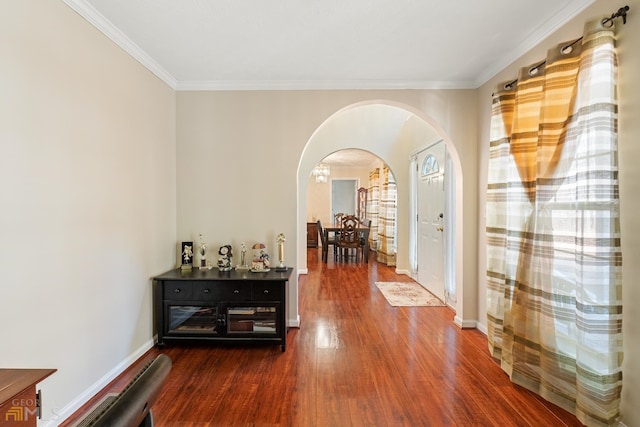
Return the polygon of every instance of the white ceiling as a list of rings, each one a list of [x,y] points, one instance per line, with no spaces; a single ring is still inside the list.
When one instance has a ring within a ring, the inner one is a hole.
[[[368,151],[356,149],[344,149],[335,152],[324,158],[321,162],[322,163],[328,164],[334,167],[344,167],[348,168],[355,167],[373,167],[377,165],[380,160],[378,157]]]
[[[473,88],[481,85],[595,0],[235,0],[63,0],[173,88],[178,89],[370,89]]]

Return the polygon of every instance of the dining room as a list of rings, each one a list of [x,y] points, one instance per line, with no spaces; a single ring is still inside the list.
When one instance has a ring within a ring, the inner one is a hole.
[[[334,152],[320,161],[310,174],[307,189],[307,248],[317,248],[323,262],[335,265],[357,262],[379,262],[391,266],[395,265],[396,247],[396,195],[395,180],[393,174],[383,160],[366,150],[354,149],[345,149]],[[353,234],[348,230],[341,232],[345,225],[353,227]]]

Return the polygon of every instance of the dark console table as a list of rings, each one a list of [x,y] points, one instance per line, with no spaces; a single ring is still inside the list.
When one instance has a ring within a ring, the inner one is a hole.
[[[166,343],[188,340],[223,342],[270,342],[280,344],[282,352],[286,350],[286,303],[287,285],[293,269],[288,267],[285,271],[277,271],[273,268],[267,272],[253,272],[245,270],[235,270],[227,272],[221,272],[216,269],[202,270],[195,268],[190,271],[184,272],[179,269],[172,270],[153,278],[154,284],[154,312],[158,346],[162,346]]]

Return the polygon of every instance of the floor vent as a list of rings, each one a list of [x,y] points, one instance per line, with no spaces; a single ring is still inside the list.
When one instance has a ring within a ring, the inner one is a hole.
[[[82,419],[72,425],[71,427],[86,427],[90,426],[97,416],[113,403],[114,400],[118,397],[118,393],[111,393],[106,395],[87,412],[82,418]]]

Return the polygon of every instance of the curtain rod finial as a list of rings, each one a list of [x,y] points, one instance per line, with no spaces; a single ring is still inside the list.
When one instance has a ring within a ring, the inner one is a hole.
[[[608,18],[603,19],[602,24],[606,24],[612,21],[616,18],[621,16],[623,20],[623,24],[626,24],[627,16],[627,12],[628,12],[630,8],[627,4],[623,7],[619,8],[617,12],[614,13]]]

